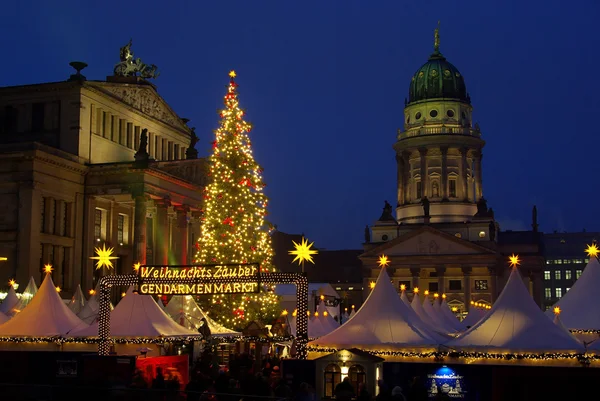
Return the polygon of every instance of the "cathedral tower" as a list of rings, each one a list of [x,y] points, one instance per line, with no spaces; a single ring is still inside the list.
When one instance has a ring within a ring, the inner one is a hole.
[[[397,198],[396,217],[399,224],[424,223],[445,223],[470,221],[478,211],[488,209],[483,199],[481,161],[484,144],[478,124],[472,124],[472,107],[463,76],[454,65],[447,61],[440,51],[439,26],[435,31],[434,51],[427,62],[417,70],[411,79],[408,98],[405,102],[404,117],[404,130],[399,130],[394,148],[396,152],[397,168]]]

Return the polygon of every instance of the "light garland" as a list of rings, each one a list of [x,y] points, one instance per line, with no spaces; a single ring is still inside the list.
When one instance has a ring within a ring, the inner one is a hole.
[[[263,190],[265,186],[261,175],[262,169],[253,157],[251,142],[248,134],[251,130],[251,124],[244,120],[245,113],[239,106],[237,84],[234,79],[238,75],[232,70],[227,92],[224,98],[225,108],[220,111],[220,126],[216,129],[212,155],[208,158],[210,183],[204,189],[204,208],[201,223],[201,233],[196,244],[198,250],[195,256],[195,262],[202,265],[216,263],[240,263],[259,262],[261,273],[275,272],[272,260],[274,254],[270,234],[271,227],[266,222],[268,200]],[[200,297],[199,301],[203,310],[211,310],[211,318],[223,326],[239,329],[254,320],[270,321],[278,316],[279,298],[274,291],[274,286],[265,285],[259,293],[238,295],[228,294],[218,294]]]

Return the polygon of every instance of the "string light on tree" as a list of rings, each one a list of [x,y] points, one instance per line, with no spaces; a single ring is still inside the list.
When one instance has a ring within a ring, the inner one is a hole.
[[[273,252],[270,235],[271,225],[266,222],[268,200],[264,193],[265,186],[262,176],[262,169],[253,156],[251,141],[248,134],[251,130],[251,124],[244,120],[245,114],[239,104],[235,71],[229,71],[230,79],[224,99],[224,108],[219,112],[220,120],[212,146],[212,153],[208,159],[210,181],[203,191],[204,206],[201,224],[201,233],[196,246],[198,250],[195,257],[195,263],[200,264],[259,263],[261,273],[275,272],[272,262]],[[279,315],[278,298],[274,291],[274,285],[264,284],[260,293],[201,296],[200,303],[204,310],[211,310],[211,316],[219,323],[227,327],[237,329],[244,327],[249,322],[255,320],[270,321]]]
[[[305,261],[315,264],[312,256],[318,254],[318,251],[315,249],[311,249],[314,243],[314,242],[309,244],[307,240],[303,236],[300,243],[296,243],[296,242],[292,240],[295,248],[294,250],[289,251],[289,254],[295,256],[291,263],[297,262],[302,266],[302,272],[304,272],[304,265]]]
[[[112,256],[115,248],[106,248],[106,244],[103,244],[102,248],[96,246],[95,250],[96,256],[91,257],[89,258],[96,261],[96,269],[100,269],[104,267],[108,269],[113,269],[114,267],[112,260],[118,259],[118,257]]]

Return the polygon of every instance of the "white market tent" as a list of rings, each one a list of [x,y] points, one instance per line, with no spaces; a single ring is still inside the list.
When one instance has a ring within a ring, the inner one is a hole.
[[[465,328],[469,328],[473,326],[483,318],[487,314],[488,310],[477,307],[471,304],[469,311],[466,317],[462,320],[462,324]]]
[[[422,306],[425,313],[429,316],[431,324],[433,328],[440,332],[445,333],[454,333],[457,331],[437,313],[432,304],[429,298],[428,292],[426,291]]]
[[[330,332],[338,328],[340,325],[329,312],[329,308],[325,304],[323,300],[321,300],[317,308],[317,312],[319,313],[319,318],[323,321],[323,326],[329,330]]]
[[[84,296],[80,285],[79,284],[71,300],[69,301],[68,306],[71,311],[76,314],[78,314],[82,310],[85,305],[86,301]]]
[[[419,293],[417,288],[415,288],[412,303],[411,301],[411,306],[413,310],[422,321],[427,324],[431,327],[433,327],[433,323],[430,317],[424,309],[420,297]]]
[[[557,325],[541,311],[530,295],[516,266],[512,271],[508,280],[502,292],[487,315],[463,334],[444,345],[454,348],[482,350],[488,351],[495,350],[509,350],[515,352],[540,352],[573,351],[582,352],[585,348],[578,340],[567,331]]]
[[[22,294],[17,305],[15,305],[13,309],[13,314],[23,310],[31,301],[36,294],[38,290],[38,288],[33,277],[30,277],[28,284]]]
[[[5,314],[1,312],[0,313],[0,326],[3,322],[4,323],[10,319],[10,317]]]
[[[8,316],[12,316],[14,308],[18,305],[19,301],[16,294],[13,286],[11,285],[8,291],[7,295],[0,306],[0,312]]]
[[[411,307],[411,304],[407,297],[406,292],[404,289],[401,289],[401,300],[409,307]]]
[[[205,318],[212,335],[217,337],[234,336],[240,336],[240,333],[225,327],[216,322],[206,315],[197,304],[191,295],[174,295],[170,300],[164,310],[175,322],[197,333],[202,323],[202,319]],[[159,300],[159,304],[163,302]]]
[[[0,325],[0,336],[48,337],[53,336],[58,336],[67,334],[76,327],[86,326],[67,306],[60,297],[52,280],[51,274],[47,273],[43,282],[36,294],[24,309],[14,315],[14,317],[4,324]]]
[[[379,347],[384,344],[401,347],[436,347],[445,338],[430,330],[400,298],[390,279],[385,267],[379,275],[375,286],[358,312],[349,321],[332,332],[308,344],[312,346],[342,348],[355,347]]]
[[[442,296],[442,301],[439,305],[437,310],[441,317],[449,323],[449,325],[459,332],[465,330],[466,328],[457,318],[455,314],[451,311],[445,296]]]
[[[100,284],[98,283],[95,288],[94,292],[77,315],[82,320],[89,325],[97,321],[99,310],[99,304]],[[112,311],[114,308],[111,302],[110,307]]]
[[[201,336],[197,331],[193,331],[181,326],[174,321],[161,309],[150,295],[140,295],[136,292],[133,292],[133,285],[128,290],[126,294],[111,313],[110,320],[110,333],[112,337],[155,337],[162,336],[166,337],[185,336]],[[98,337],[98,323],[96,322],[88,327],[74,331],[70,335],[73,337]]]
[[[600,330],[600,308],[591,306],[590,304],[591,300],[597,299],[600,288],[600,264],[595,257],[591,257],[583,272],[571,288],[554,306],[560,308],[561,312],[561,320],[564,326],[572,330]],[[553,308],[551,308],[546,313],[548,317],[553,317]]]

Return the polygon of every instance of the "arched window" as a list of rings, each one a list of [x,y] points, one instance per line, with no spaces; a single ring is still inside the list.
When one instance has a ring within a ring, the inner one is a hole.
[[[341,368],[336,364],[330,364],[325,368],[324,377],[324,398],[331,398],[334,396],[335,388],[341,381]]]
[[[364,385],[366,376],[364,367],[360,365],[354,365],[349,368],[348,376],[356,394],[358,394],[359,389],[362,383]]]
[[[439,190],[439,185],[437,181],[433,181],[432,184],[432,197],[434,198],[438,198],[440,197]]]

